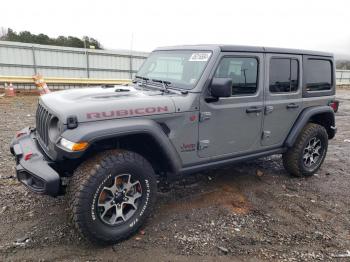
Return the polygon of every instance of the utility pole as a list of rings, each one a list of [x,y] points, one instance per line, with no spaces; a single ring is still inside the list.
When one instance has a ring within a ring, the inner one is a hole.
[[[86,39],[84,36],[83,40],[84,38],[84,48],[86,60],[86,68],[87,78],[90,78],[89,67],[89,59],[86,43]]]

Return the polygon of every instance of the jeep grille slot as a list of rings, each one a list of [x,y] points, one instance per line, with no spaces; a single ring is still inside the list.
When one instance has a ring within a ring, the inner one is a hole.
[[[52,113],[51,115],[42,105],[38,104],[38,107],[36,113],[36,127],[37,133],[40,138],[45,145],[48,146],[49,140],[48,129],[49,131],[49,123],[52,117]]]

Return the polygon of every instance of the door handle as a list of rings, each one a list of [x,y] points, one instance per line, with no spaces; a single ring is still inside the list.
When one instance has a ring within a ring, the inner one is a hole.
[[[262,107],[257,107],[253,106],[255,107],[250,107],[246,109],[246,113],[257,113],[262,112]]]
[[[294,103],[291,103],[287,105],[286,108],[289,109],[294,109],[299,108],[299,105],[298,105]]]

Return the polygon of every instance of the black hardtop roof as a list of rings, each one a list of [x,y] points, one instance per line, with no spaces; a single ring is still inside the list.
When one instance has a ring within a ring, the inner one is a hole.
[[[333,57],[332,53],[318,51],[306,50],[295,49],[283,48],[265,47],[253,46],[229,45],[183,45],[181,46],[177,46],[161,47],[156,49],[155,51],[164,50],[213,50],[218,49],[224,52],[250,52],[271,53],[288,54],[309,55],[320,56]]]

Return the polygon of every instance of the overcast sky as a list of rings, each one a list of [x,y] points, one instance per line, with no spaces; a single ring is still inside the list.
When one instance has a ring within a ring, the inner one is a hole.
[[[1,5],[0,26],[12,28],[16,31],[28,30],[34,33],[44,33],[52,37],[60,35],[71,35],[81,37],[85,35],[97,38],[106,49],[130,49],[132,43],[133,50],[150,51],[158,46],[186,44],[201,44],[214,43],[298,48],[329,51],[350,56],[350,0],[290,0],[286,1],[278,0],[244,0],[236,1],[212,0],[204,1],[176,0],[171,1],[161,0],[126,0],[122,1],[112,0],[83,0],[33,0],[29,1],[9,0],[2,0]]]

